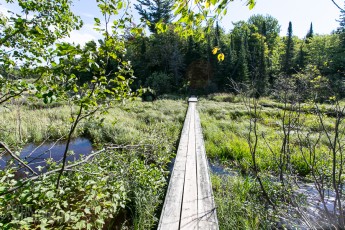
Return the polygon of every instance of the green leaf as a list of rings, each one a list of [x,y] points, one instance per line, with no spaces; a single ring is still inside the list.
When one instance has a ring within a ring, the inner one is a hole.
[[[46,193],[46,197],[49,199],[53,198],[55,193],[53,191],[49,191]]]
[[[123,2],[121,1],[119,1],[117,5],[118,10],[119,9],[122,9],[123,5]]]
[[[69,212],[68,214],[67,211],[64,215],[64,222],[68,222],[70,218]]]
[[[44,34],[40,27],[38,26],[35,27],[35,28],[38,33],[40,34]]]
[[[99,18],[94,18],[94,20],[96,25],[100,25],[100,23],[101,23]]]
[[[120,75],[117,76],[117,77],[122,80],[125,81],[125,77],[124,77]]]
[[[85,208],[84,211],[86,214],[91,214],[90,209],[89,208]]]

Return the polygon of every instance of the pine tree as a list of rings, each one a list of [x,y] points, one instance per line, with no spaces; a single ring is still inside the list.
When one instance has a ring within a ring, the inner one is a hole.
[[[305,66],[306,58],[307,54],[306,53],[303,49],[304,44],[305,43],[301,44],[300,49],[298,55],[297,63],[299,71],[300,70],[302,70]]]
[[[225,59],[227,63],[227,70],[226,68],[227,77],[232,78],[233,73],[235,65],[236,59],[236,54],[234,41],[233,36],[234,35],[230,34],[230,39],[228,53],[227,58]]]
[[[215,32],[214,45],[215,47],[221,45],[219,44],[220,36],[220,28],[218,22],[216,22]]]
[[[141,48],[140,46],[140,51],[141,57],[145,57],[147,48],[146,46],[146,42],[145,39],[142,39]]]
[[[313,29],[313,25],[311,22],[310,28],[306,36],[306,43],[309,44],[310,43],[310,39],[312,39],[314,35]]]
[[[286,47],[283,66],[283,73],[284,71],[287,75],[288,74],[292,73],[293,68],[292,67],[293,63],[294,49],[293,35],[292,24],[290,20],[289,24],[287,36],[286,43]]]
[[[242,36],[240,45],[241,44],[239,52],[238,57],[239,68],[237,74],[238,72],[238,79],[240,79],[240,82],[246,82],[246,84],[249,80],[248,60],[248,54],[246,46],[246,41],[247,39]]]
[[[264,37],[261,37],[260,42],[260,53],[258,71],[259,69],[259,78],[257,84],[256,83],[257,88],[258,96],[263,95],[264,95],[266,90],[267,82],[268,75],[266,58],[265,51],[265,44]]]
[[[156,24],[161,21],[162,22],[166,23],[170,22],[172,16],[171,13],[171,9],[173,5],[173,1],[169,0],[139,0],[137,1],[141,4],[134,4],[135,8],[138,12],[142,19],[149,22],[149,29],[152,33],[156,33]]]
[[[340,72],[345,73],[345,0],[344,3],[344,7],[342,8],[340,12],[341,12],[340,17],[338,21],[339,22],[339,26],[337,30],[337,34],[339,34],[340,44],[340,46],[335,55],[334,61],[334,65],[338,72]]]
[[[342,48],[345,49],[345,1],[344,3],[344,7],[341,11],[340,20],[339,18],[339,23],[340,27],[338,27],[337,32],[340,36]]]

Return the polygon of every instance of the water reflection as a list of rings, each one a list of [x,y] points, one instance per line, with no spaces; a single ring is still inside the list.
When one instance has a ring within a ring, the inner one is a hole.
[[[63,154],[65,150],[66,145],[66,141],[59,141],[57,142],[46,142],[42,145],[34,144],[29,144],[23,148],[20,154],[20,158],[24,160],[35,172],[39,172],[38,168],[43,167],[42,171],[45,171],[46,161],[50,159],[56,162],[62,161]],[[88,155],[92,152],[93,148],[92,149],[92,144],[88,139],[84,138],[75,138],[70,143],[69,150],[71,154],[67,157],[67,161],[74,161],[79,159],[81,155]],[[7,153],[3,154],[5,155],[0,156],[0,167],[1,169],[5,168],[11,158],[11,156]]]

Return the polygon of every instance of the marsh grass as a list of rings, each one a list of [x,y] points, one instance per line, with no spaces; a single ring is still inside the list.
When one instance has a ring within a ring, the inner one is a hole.
[[[78,127],[75,136],[85,136],[90,138],[93,143],[103,143],[110,142],[116,144],[123,144],[146,143],[164,137],[178,136],[180,127],[183,122],[187,104],[180,100],[159,100],[154,102],[145,102],[136,101],[125,104],[119,104],[115,107],[110,109],[107,114],[98,114],[96,119],[82,121]],[[34,142],[38,143],[46,139],[54,140],[66,135],[68,132],[70,121],[71,108],[66,105],[51,108],[39,109],[33,109],[29,106],[23,105],[21,107],[11,104],[4,108],[0,112],[0,126],[2,130],[0,134],[1,141],[2,140],[10,145],[24,144]],[[20,129],[22,140],[19,139],[19,129]]]
[[[273,216],[265,206],[261,200],[259,188],[255,182],[249,177],[235,176],[231,177],[212,175],[212,182],[214,198],[217,206],[217,215],[220,229],[231,229],[238,230],[242,229],[246,230],[265,229],[271,229],[273,225],[272,220]]]
[[[113,207],[108,210],[108,203],[102,203],[104,216],[99,216],[101,220],[89,219],[90,223],[98,222],[99,226],[103,224],[98,221],[113,217],[122,209],[127,210],[131,217],[131,229],[154,229],[157,223],[159,209],[163,202],[168,177],[167,165],[175,154],[187,107],[187,103],[182,100],[164,100],[149,102],[134,101],[124,104],[118,104],[109,110],[108,114],[97,114],[96,118],[82,121],[76,130],[75,136],[88,137],[96,146],[102,146],[106,144],[125,145],[147,145],[152,146],[151,150],[137,149],[129,151],[110,152],[99,155],[101,163],[83,166],[80,170],[86,170],[94,173],[111,174],[111,182],[107,176],[98,178],[94,176],[93,183],[99,194],[104,195],[104,201],[116,204],[121,201],[121,206]],[[0,109],[0,126],[3,130],[0,134],[0,139],[12,147],[17,146],[22,146],[33,141],[39,143],[46,139],[54,140],[67,135],[69,129],[71,108],[67,105],[47,107],[43,109],[35,109],[31,106],[22,104],[9,104]],[[74,173],[70,172],[68,177],[64,177],[62,183],[67,186],[64,198],[80,202],[87,208],[91,210],[94,208],[90,193],[84,191],[79,193],[76,198],[73,194],[76,189],[83,189],[84,184],[91,183],[89,177],[81,173]],[[45,183],[38,182],[34,192],[30,185],[21,189],[33,194],[29,198],[35,201],[39,196],[43,196],[50,182],[54,183],[54,176],[46,179]],[[35,208],[43,213],[48,209],[55,210],[55,201],[40,200]],[[16,195],[20,196],[20,190],[11,199],[7,200],[0,196],[0,204],[14,209],[10,212],[16,213],[15,207],[10,205],[16,203]],[[113,184],[120,184],[124,189],[117,198],[110,194],[107,187]],[[71,205],[67,210],[78,215],[84,213],[75,205]],[[13,226],[20,227],[21,225],[16,218],[13,223],[7,223],[7,226]],[[73,222],[68,222],[65,227],[75,227]],[[26,226],[33,226],[19,219]],[[84,202],[83,199],[91,199],[90,202]],[[6,171],[2,175],[12,175]],[[2,185],[7,186],[5,178]],[[8,183],[13,183],[9,176]],[[62,198],[54,197],[57,201]],[[21,138],[18,133],[20,128]],[[112,180],[116,175],[116,180]],[[106,187],[103,183],[107,183]]]
[[[200,100],[198,107],[200,114],[205,139],[206,151],[210,158],[221,160],[229,160],[244,173],[247,173],[250,166],[251,158],[247,141],[249,130],[249,122],[250,116],[244,104],[240,103],[234,103],[220,102],[205,100]],[[263,170],[267,170],[273,172],[277,172],[277,157],[276,153],[279,153],[282,143],[283,132],[282,131],[282,124],[281,117],[284,110],[273,108],[260,107],[259,118],[259,128],[260,140],[258,146],[258,153],[257,158],[259,166]],[[316,138],[316,134],[321,131],[322,127],[318,124],[316,115],[310,114],[301,114],[301,121],[302,128],[298,133],[309,132],[311,140]],[[293,170],[298,174],[305,177],[309,172],[301,154],[297,146],[291,146],[293,154],[291,154]],[[291,144],[301,142],[297,135],[297,131],[292,126],[291,131]],[[327,130],[335,129],[330,117],[325,117],[324,124]],[[321,154],[326,150],[321,146],[316,151]],[[320,143],[326,143],[324,136]]]
[[[205,146],[208,157],[212,160],[223,162],[240,173],[236,176],[224,178],[214,175],[212,181],[217,208],[217,212],[221,229],[271,229],[279,226],[279,221],[272,209],[268,209],[256,182],[252,177],[252,159],[248,143],[249,127],[249,122],[253,114],[249,114],[245,104],[230,95],[231,100],[225,95],[217,95],[210,99],[200,99],[198,105],[205,141]],[[291,200],[289,195],[293,188],[286,190],[280,186],[277,179],[279,174],[279,161],[284,137],[283,128],[283,120],[284,112],[291,112],[293,116],[297,116],[296,111],[284,111],[281,103],[273,101],[267,98],[261,98],[258,103],[265,103],[273,106],[259,106],[257,117],[259,139],[256,154],[256,162],[260,170],[260,176],[270,197],[276,201],[279,208],[286,208]],[[299,117],[298,124],[291,125],[290,130],[289,149],[291,168],[285,169],[291,179],[299,177],[306,178],[311,178],[310,169],[306,162],[311,163],[312,159],[308,154],[309,144],[316,142],[323,129],[320,125],[319,119],[312,109],[305,106]],[[315,150],[315,159],[318,163],[318,167],[326,172],[331,170],[331,158],[329,154],[329,147],[324,134]],[[331,133],[334,128],[334,119],[330,116],[323,116],[324,128]],[[328,109],[331,105],[323,105],[323,109]],[[340,129],[345,129],[343,123]],[[285,121],[285,127],[289,124]]]

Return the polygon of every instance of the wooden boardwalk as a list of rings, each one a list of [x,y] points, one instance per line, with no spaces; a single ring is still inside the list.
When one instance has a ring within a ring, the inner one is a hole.
[[[197,99],[193,97],[189,99],[189,105],[183,128],[177,153],[173,170],[171,176],[158,228],[158,230],[199,229],[201,230],[218,229],[218,224],[209,173],[204,144],[199,115],[196,109]]]

